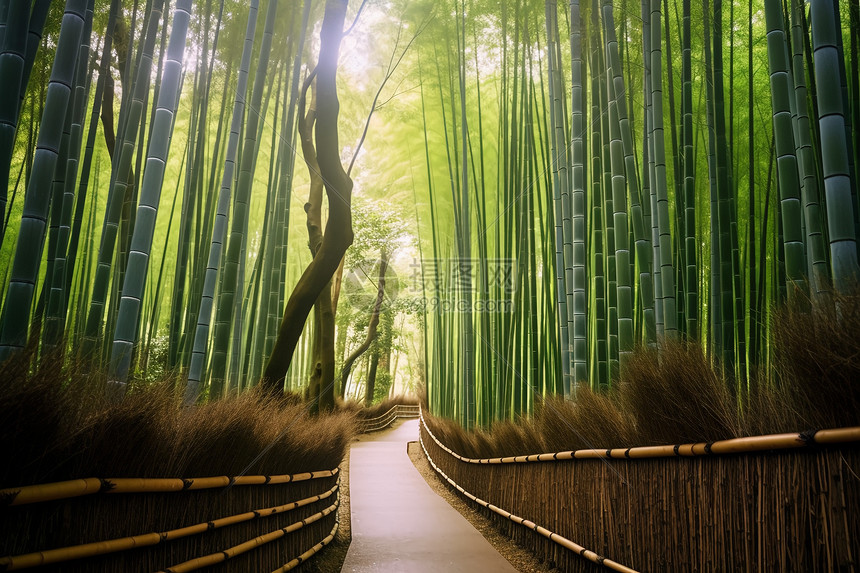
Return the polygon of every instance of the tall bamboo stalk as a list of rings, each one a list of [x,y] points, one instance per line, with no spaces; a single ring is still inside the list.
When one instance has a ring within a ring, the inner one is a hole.
[[[249,8],[242,54],[237,79],[230,132],[227,144],[221,187],[218,195],[217,206],[202,290],[192,344],[192,351],[185,397],[185,403],[194,403],[200,391],[200,383],[203,379],[204,364],[207,347],[218,273],[227,230],[227,221],[242,119],[244,113],[248,76],[258,13],[259,0],[251,0]]]
[[[838,48],[841,29],[836,25],[837,17],[834,4],[828,0],[811,0],[811,12],[816,88],[818,100],[822,161],[827,212],[827,225],[830,242],[831,263],[834,287],[838,293],[847,293],[855,286],[860,274],[857,258],[857,238],[855,234],[854,206],[851,198],[852,182],[850,172],[846,136],[845,107],[842,90],[839,84],[839,68],[844,56]]]
[[[85,22],[87,0],[67,0],[56,53],[52,69],[34,157],[33,175],[28,184],[9,285],[0,322],[0,362],[4,361],[23,348],[26,342],[30,318],[30,313],[43,250],[47,219],[50,201],[51,179],[55,169],[64,120],[71,95],[71,87],[74,81],[75,61],[79,54]]]
[[[802,219],[797,161],[795,153],[794,134],[790,110],[791,84],[786,56],[787,52],[783,25],[784,17],[780,0],[768,0],[765,5],[767,29],[771,95],[780,199],[783,228],[783,242],[785,254],[787,280],[791,283],[788,292],[790,298],[805,290],[805,257],[801,226]]]
[[[184,54],[191,9],[191,0],[177,0],[174,9],[169,43],[151,132],[150,147],[148,151],[140,198],[118,313],[109,368],[108,394],[116,400],[124,395],[130,368],[133,349],[135,344],[142,297],[146,281],[150,253],[158,208],[173,128],[173,121],[179,101]]]

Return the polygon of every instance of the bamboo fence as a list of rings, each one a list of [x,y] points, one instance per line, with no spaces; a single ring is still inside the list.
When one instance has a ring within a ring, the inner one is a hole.
[[[436,439],[421,416],[420,439],[434,468],[468,497],[483,507],[500,530],[564,571],[604,570],[601,565],[617,570],[666,571],[857,571],[857,547],[860,535],[860,427],[746,438],[708,443],[604,450],[594,449],[502,458],[472,459],[461,457]]]
[[[51,570],[64,572],[148,570],[181,573],[219,564],[224,571],[290,571],[314,555],[333,539],[338,527],[339,468],[290,475],[224,476],[193,478],[88,478],[0,489],[0,572],[50,566]],[[385,429],[398,418],[417,418],[419,407],[400,404],[378,417],[363,420],[360,429],[364,433]]]
[[[49,565],[52,571],[191,571],[221,562],[221,571],[286,571],[298,565],[330,542],[337,528],[337,509],[339,502],[339,470],[330,470],[279,476],[230,476],[184,479],[86,479],[0,490],[0,556],[0,570],[9,571]]]
[[[367,433],[378,431],[389,427],[397,418],[418,418],[420,411],[418,405],[398,404],[390,409],[385,413],[377,417],[365,419],[360,421],[360,432]]]

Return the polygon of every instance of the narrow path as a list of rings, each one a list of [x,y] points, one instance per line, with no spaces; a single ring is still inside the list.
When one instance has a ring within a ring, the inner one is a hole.
[[[352,539],[343,567],[342,572],[390,572],[419,573],[424,572],[511,573],[516,571],[481,535],[473,526],[446,502],[433,492],[415,468],[407,454],[407,442],[418,440],[418,420],[408,420],[393,431],[382,433],[376,440],[352,444],[350,454],[350,492]]]

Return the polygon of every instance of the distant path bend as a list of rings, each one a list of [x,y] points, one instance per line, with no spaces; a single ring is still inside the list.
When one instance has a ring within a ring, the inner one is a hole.
[[[471,524],[430,488],[415,468],[407,453],[407,442],[418,440],[418,420],[409,420],[394,430],[380,435],[376,440],[353,443],[350,452],[350,495],[352,540],[342,569],[344,573],[365,572],[420,573],[424,572],[511,573],[517,572]]]

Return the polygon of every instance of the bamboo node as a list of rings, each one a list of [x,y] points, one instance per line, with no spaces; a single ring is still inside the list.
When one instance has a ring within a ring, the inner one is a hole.
[[[706,443],[704,447],[704,450],[706,454],[711,455],[712,453],[712,448],[713,442],[708,442],[710,443]]]
[[[679,451],[680,447],[680,444],[677,444],[673,446],[673,449],[674,455],[678,456],[680,455]]]
[[[107,492],[112,490],[116,487],[115,483],[103,478],[99,478],[100,485],[99,492],[102,493]]]
[[[811,429],[799,433],[799,439],[807,445],[811,445],[816,443],[815,440],[815,436],[819,430],[815,429]]]
[[[193,484],[193,480],[183,478],[182,480],[183,484],[182,490],[186,490],[190,488]]]
[[[20,492],[20,489],[15,491],[8,491],[0,493],[0,506],[6,507],[11,506],[16,498]]]

